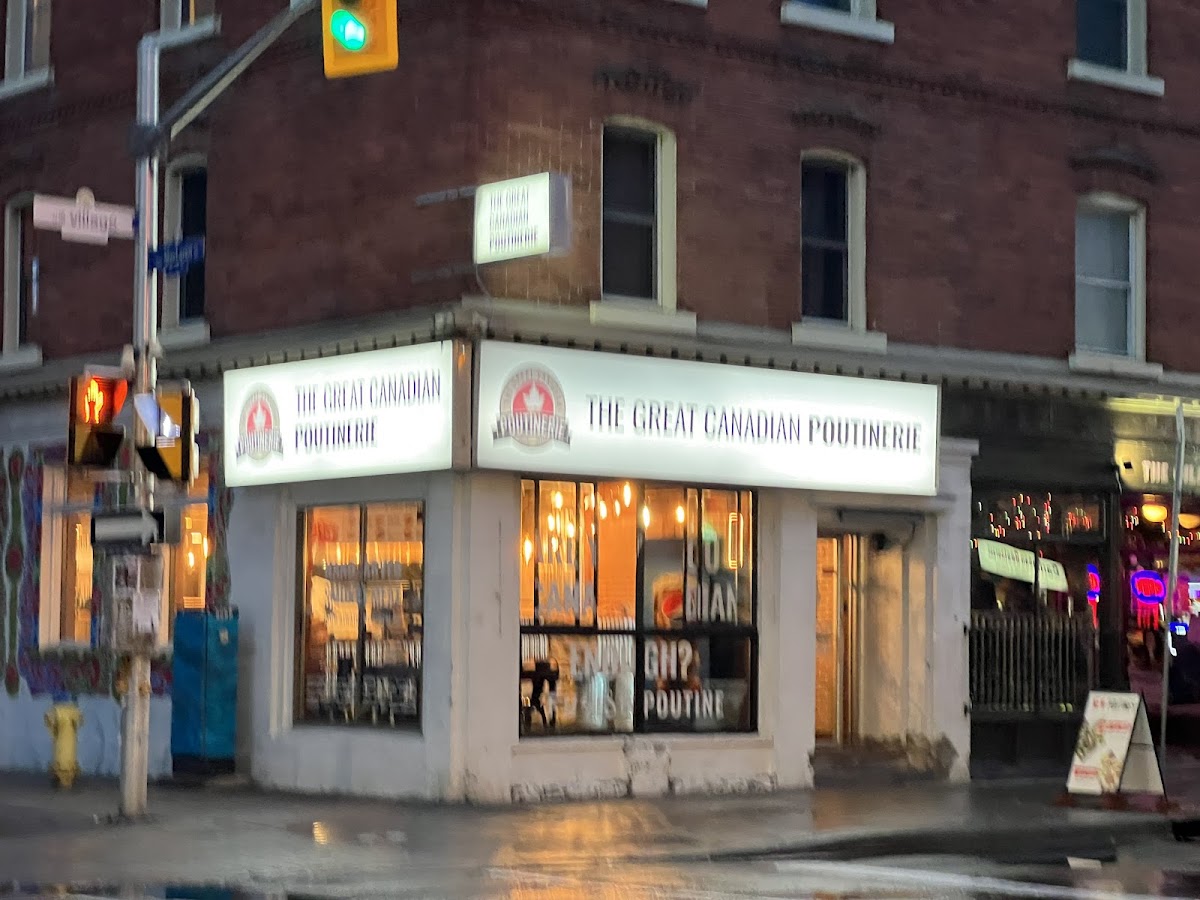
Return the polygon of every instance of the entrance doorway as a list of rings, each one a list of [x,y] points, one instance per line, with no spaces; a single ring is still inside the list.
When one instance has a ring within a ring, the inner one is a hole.
[[[843,746],[853,744],[858,737],[858,723],[860,602],[863,580],[862,539],[856,534],[839,534],[818,536],[817,547],[816,665],[815,729],[818,742]]]

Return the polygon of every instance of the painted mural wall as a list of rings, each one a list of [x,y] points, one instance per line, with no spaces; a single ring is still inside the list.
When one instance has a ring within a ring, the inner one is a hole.
[[[115,775],[119,768],[120,693],[124,688],[125,657],[100,644],[108,567],[103,550],[94,550],[91,608],[93,627],[90,645],[40,646],[41,564],[42,531],[49,511],[42,509],[45,468],[64,464],[65,447],[12,446],[0,449],[0,548],[4,553],[0,573],[0,670],[3,674],[4,695],[0,697],[0,769],[40,769],[49,764],[50,741],[41,716],[57,698],[73,698],[86,716],[80,735],[80,762],[85,774]],[[205,604],[211,610],[228,608],[230,583],[225,534],[233,494],[222,485],[218,437],[208,432],[201,437],[201,452],[207,461],[209,489],[207,493],[209,554],[207,561]],[[163,647],[151,661],[151,775],[160,776],[170,772],[170,715],[171,675],[170,649]],[[93,509],[101,510],[127,500],[124,485],[97,484],[93,496]]]

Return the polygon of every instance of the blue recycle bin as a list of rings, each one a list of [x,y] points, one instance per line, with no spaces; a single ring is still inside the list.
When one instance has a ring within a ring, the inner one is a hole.
[[[184,611],[177,614],[174,627],[171,748],[174,774],[179,775],[212,775],[233,773],[235,762],[238,665],[238,617],[236,610],[225,616],[203,611]]]

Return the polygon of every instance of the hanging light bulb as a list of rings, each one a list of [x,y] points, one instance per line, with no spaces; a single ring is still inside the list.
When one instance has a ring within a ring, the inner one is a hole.
[[[555,509],[561,509],[563,505],[563,496],[561,492],[555,492],[552,499],[553,504]]]
[[[1169,511],[1165,505],[1158,503],[1147,503],[1142,505],[1142,518],[1151,523],[1161,523],[1166,520]]]
[[[598,514],[600,519],[605,519],[607,516],[607,505],[602,498],[598,503]]]
[[[554,533],[556,525],[555,519],[553,515],[547,515],[547,526],[549,531]]]
[[[681,524],[685,523],[685,511],[683,506],[679,505],[676,509],[675,514],[677,522]]]
[[[651,518],[650,511],[648,506],[643,506],[642,511],[642,521],[645,528],[649,527]]]
[[[631,499],[632,495],[630,483],[625,483],[623,490],[623,498],[625,506],[627,507],[631,505]]]
[[[523,554],[525,562],[528,564],[531,559],[533,551],[533,542],[528,538],[526,538],[523,543]]]
[[[565,527],[565,531],[567,539],[574,539],[576,531],[574,524],[570,522],[568,522]]]
[[[551,552],[556,554],[558,547],[558,537],[551,537]]]

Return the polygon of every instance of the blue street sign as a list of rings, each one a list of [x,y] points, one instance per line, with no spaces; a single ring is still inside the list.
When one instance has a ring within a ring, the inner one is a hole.
[[[159,271],[168,276],[179,276],[195,265],[203,261],[205,257],[205,241],[203,237],[190,237],[160,247],[150,253],[150,269]]]

